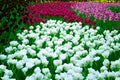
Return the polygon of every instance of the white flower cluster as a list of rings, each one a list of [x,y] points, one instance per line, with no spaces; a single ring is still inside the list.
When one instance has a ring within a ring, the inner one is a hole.
[[[0,65],[0,74],[4,74],[2,75],[4,76],[0,77],[1,80],[15,80],[17,79],[11,78],[13,76],[13,74],[12,70],[8,70],[6,66],[4,65]]]
[[[31,26],[29,31],[25,30],[21,33],[17,33],[19,41],[12,41],[10,42],[10,46],[5,49],[5,51],[10,54],[7,56],[7,64],[15,65],[17,69],[21,70],[24,74],[26,76],[25,80],[38,80],[36,79],[43,80],[48,80],[52,79],[61,80],[84,80],[82,79],[91,80],[99,80],[99,79],[103,80],[107,78],[113,77],[117,80],[119,80],[120,78],[120,57],[115,60],[112,61],[109,59],[114,52],[115,54],[113,55],[117,55],[115,52],[120,50],[120,34],[115,30],[110,32],[109,30],[104,31],[103,34],[98,34],[99,27],[95,30],[87,26],[82,27],[81,23],[73,22],[75,23],[68,23],[60,21],[53,20],[49,20],[45,23],[40,22],[40,24],[35,27]],[[98,69],[98,70],[94,69],[95,64],[100,65],[96,63],[99,62],[102,64]],[[27,73],[30,70],[34,71],[30,74],[32,75],[27,75]],[[4,56],[3,60],[6,59]],[[87,71],[89,72],[87,74],[86,70]]]
[[[65,62],[65,64],[58,66],[57,67],[56,71],[55,72],[56,74],[55,79],[58,80],[62,80],[60,79],[67,80],[83,80],[84,78],[84,76],[82,74],[82,68],[75,66],[71,63],[67,64]]]
[[[48,68],[43,68],[41,72],[41,69],[38,67],[37,66],[34,70],[34,72],[31,76],[27,76],[25,80],[50,80],[51,76],[51,74]]]

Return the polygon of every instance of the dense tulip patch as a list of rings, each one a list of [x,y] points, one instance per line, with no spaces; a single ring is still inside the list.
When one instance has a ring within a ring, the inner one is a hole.
[[[75,9],[80,11],[80,13],[85,13],[88,17],[93,16],[96,18],[103,19],[101,20],[106,20],[108,18],[111,20],[116,20],[116,21],[120,20],[120,12],[116,13],[117,12],[112,12],[111,10],[107,9],[107,6],[114,5],[120,6],[120,3],[107,3],[103,2],[105,3],[97,2],[79,2],[77,3],[71,7],[75,8]]]
[[[101,27],[97,27],[96,30],[91,28],[87,25],[83,27],[81,22],[77,23],[79,22],[68,23],[60,21],[52,20],[48,20],[46,23],[40,22],[40,24],[36,26],[30,26],[30,30],[25,30],[21,33],[17,33],[18,39],[17,37],[18,40],[11,41],[9,47],[5,48],[6,54],[4,53],[0,54],[0,62],[3,64],[0,64],[0,76],[2,80],[119,80],[120,78],[120,34],[115,30],[111,31],[107,30],[103,31],[103,34],[98,34]]]
[[[75,3],[71,2],[72,3],[68,2],[55,2],[51,3],[47,3],[39,4],[29,5],[27,6],[27,10],[24,11],[24,16],[22,17],[22,21],[26,22],[27,23],[32,23],[41,21],[45,22],[47,18],[51,16],[54,17],[59,17],[63,18],[64,21],[72,22],[74,21],[81,22],[85,22],[91,24],[95,24],[95,21],[94,21],[87,17],[88,18],[81,18],[75,14],[75,11],[71,10],[71,6]]]

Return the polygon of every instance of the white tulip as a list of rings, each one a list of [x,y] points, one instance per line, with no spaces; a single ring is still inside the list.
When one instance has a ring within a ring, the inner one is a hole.
[[[93,74],[88,74],[86,78],[86,80],[97,80],[95,75]]]
[[[11,59],[7,60],[7,63],[10,64],[16,64],[17,62],[17,60],[15,59]]]
[[[35,80],[39,79],[37,80],[43,80],[44,79],[44,75],[41,73],[36,73],[35,76]]]
[[[73,80],[73,76],[69,75],[67,75],[67,77],[66,75],[64,79],[67,80]]]
[[[110,53],[108,50],[106,52],[105,50],[102,54],[104,58],[108,58]]]
[[[16,65],[17,68],[20,69],[24,67],[22,66],[26,63],[22,61],[18,61]]]
[[[28,70],[27,66],[26,68],[25,66],[23,69],[22,67],[22,71],[25,75]]]
[[[5,76],[1,77],[2,80],[9,80],[11,78],[7,75],[3,75]]]
[[[40,72],[41,72],[40,68],[38,67],[37,66],[34,70],[35,73]]]
[[[67,63],[63,64],[63,67],[65,71],[68,71],[69,69],[73,69],[74,67],[72,63],[66,64]]]
[[[57,74],[56,73],[55,78],[56,80],[60,80],[61,78],[61,76]]]
[[[100,30],[100,27],[96,27],[97,30]]]
[[[39,65],[41,62],[41,60],[37,59],[35,59],[34,63],[35,65]]]
[[[0,54],[0,60],[4,60],[8,57],[6,55],[2,54]]]
[[[59,67],[58,65],[55,71],[57,73],[58,73],[62,72],[63,68],[63,66],[61,64]]]
[[[54,60],[53,62],[55,66],[59,66],[62,65],[62,60]]]
[[[116,77],[115,80],[120,80],[120,77]]]
[[[34,56],[32,57],[36,56],[36,51],[30,48],[27,49],[27,50],[31,56]]]
[[[35,80],[35,77],[31,76],[27,76],[25,80]]]
[[[50,72],[48,68],[43,68],[42,71],[45,75],[46,74],[50,73]]]
[[[1,68],[4,72],[6,70],[6,66],[4,65],[0,65],[0,70]]]
[[[34,66],[34,63],[30,62],[26,62],[26,66],[29,70],[30,69]]]
[[[22,42],[24,44],[28,44],[29,42],[29,40],[27,39],[23,39]]]
[[[72,73],[73,77],[73,79],[71,80],[83,80],[84,78],[84,76],[82,74],[78,73]]]
[[[5,50],[8,54],[9,53],[13,50],[12,46],[8,46],[10,47],[5,48]]]
[[[110,66],[112,70],[119,70],[120,68],[120,58],[119,60],[113,61],[111,61],[111,66]]]
[[[17,80],[15,79],[9,79],[12,80]]]
[[[99,57],[95,57],[94,60],[97,61],[101,58]]]
[[[47,41],[47,45],[50,47],[54,46],[53,45],[53,42],[49,41]]]
[[[101,72],[103,72],[109,69],[105,66],[102,66],[100,69]]]
[[[10,70],[5,70],[4,72],[6,73],[3,75],[9,75],[7,76],[11,77],[13,76],[13,72]]]
[[[60,54],[59,59],[61,60],[65,60],[67,56],[67,54]]]
[[[47,66],[49,62],[48,62],[46,58],[42,58],[41,60],[43,65],[46,66]]]
[[[17,46],[18,44],[18,42],[16,41],[11,41],[10,44],[12,46]]]
[[[110,63],[108,59],[106,59],[103,61],[103,65],[107,67],[108,67]]]
[[[28,28],[33,29],[34,29],[34,26],[31,26]]]
[[[74,72],[76,73],[80,73],[84,70],[82,68],[78,67],[73,67]]]

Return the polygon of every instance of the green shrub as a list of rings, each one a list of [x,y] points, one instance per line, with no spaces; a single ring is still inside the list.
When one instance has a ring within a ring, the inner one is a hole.
[[[0,0],[0,51],[2,52],[5,46],[9,44],[7,43],[11,40],[16,38],[15,35],[18,31],[19,33],[20,28],[22,28],[22,26],[19,26],[22,24],[20,18],[21,20],[21,17],[23,13],[24,8],[26,4],[26,2],[22,2],[25,0],[20,0],[18,3],[18,0],[12,1],[14,0],[7,0],[9,1],[4,0]]]

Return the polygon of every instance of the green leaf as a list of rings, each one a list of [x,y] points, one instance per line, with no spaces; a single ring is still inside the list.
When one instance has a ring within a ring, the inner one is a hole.
[[[1,24],[0,22],[0,29],[3,25],[2,22]]]
[[[1,21],[4,23],[7,19],[7,17],[3,17]]]
[[[6,9],[5,8],[5,3],[2,7],[2,10]]]
[[[11,13],[10,18],[10,19],[14,19],[14,17]]]
[[[2,75],[3,71],[4,70],[0,69],[0,78]]]
[[[2,11],[0,11],[0,15],[2,15]]]

